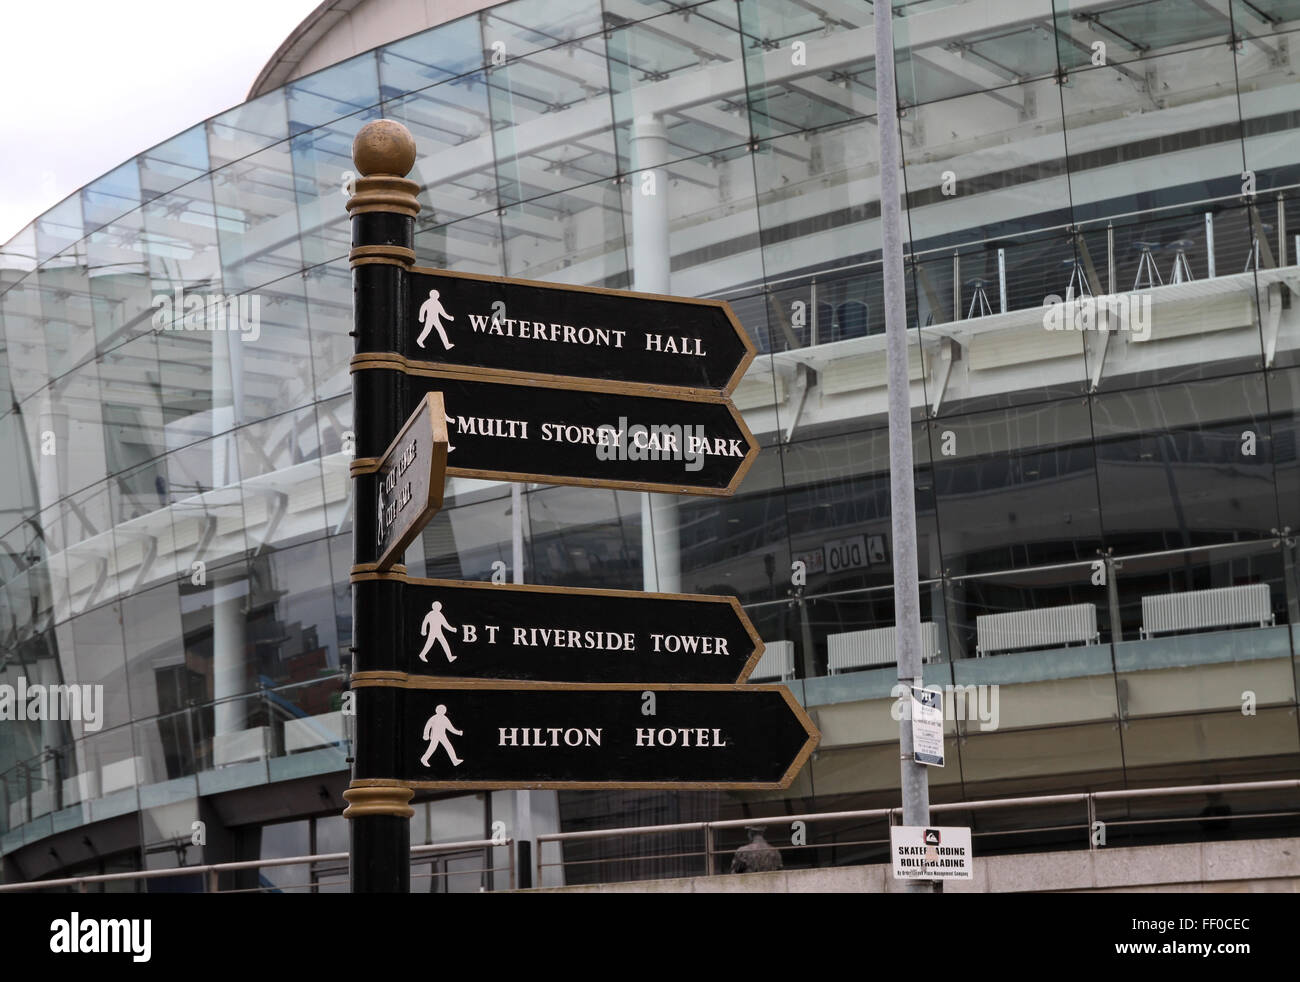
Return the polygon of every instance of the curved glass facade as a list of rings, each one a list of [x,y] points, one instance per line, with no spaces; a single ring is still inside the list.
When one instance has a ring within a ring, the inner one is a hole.
[[[417,262],[453,270],[727,299],[761,352],[733,397],[765,449],[733,500],[652,499],[624,492],[529,486],[517,517],[508,485],[453,479],[441,512],[407,554],[411,574],[484,580],[511,558],[511,522],[524,524],[526,582],[641,589],[649,576],[687,591],[738,595],[769,647],[762,674],[784,678],[817,716],[824,744],[789,792],[739,795],[562,793],[556,806],[563,828],[884,803],[899,783],[892,667],[873,633],[893,625],[878,173],[871,6],[861,0],[514,0],[354,57],[219,115],[129,160],[43,215],[0,252],[0,405],[0,684],[103,686],[98,720],[0,721],[0,850],[7,854],[84,824],[137,815],[139,863],[197,862],[178,842],[240,790],[346,771],[345,680],[350,632],[351,299],[345,202],[355,132],[380,116],[403,121],[418,141]],[[933,639],[926,683],[1001,686],[998,723],[952,721],[948,766],[932,776],[936,799],[1297,774],[1300,487],[1300,91],[1288,49],[1300,26],[1297,0],[922,2],[898,5],[895,32],[903,151],[922,617]],[[443,804],[479,832],[492,805]],[[250,825],[286,818],[252,808]]]

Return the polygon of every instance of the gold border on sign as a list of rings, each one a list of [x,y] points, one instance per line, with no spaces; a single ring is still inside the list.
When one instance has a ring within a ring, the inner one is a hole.
[[[515,376],[487,375],[463,372],[457,369],[409,368],[409,362],[400,355],[365,353],[352,356],[349,372],[381,370],[431,378],[491,384],[495,383],[536,388],[662,399],[696,404],[724,406],[750,449],[725,487],[715,488],[679,484],[597,478],[578,478],[537,473],[455,467],[450,465],[445,469],[448,476],[557,485],[718,497],[732,497],[752,466],[761,448],[742,416],[728,397],[712,391],[696,391],[673,387],[588,379],[567,379],[559,382],[526,375]]]
[[[734,684],[744,684],[755,669],[765,650],[765,645],[737,598],[733,596],[650,592],[603,588],[578,588],[548,585],[526,584],[496,584],[480,581],[450,580],[408,576],[403,569],[401,573],[376,570],[372,567],[363,570],[355,567],[349,579],[351,583],[380,580],[395,580],[412,585],[439,588],[467,588],[483,590],[600,597],[626,598],[636,600],[661,600],[729,604],[753,646],[751,654],[744,663]],[[462,676],[447,677],[462,681],[474,681]],[[440,677],[419,675],[414,677]]]
[[[726,397],[732,393],[756,357],[756,347],[726,301],[714,299],[684,297],[589,286],[572,285],[509,277],[502,277],[417,266],[410,266],[409,273],[455,279],[464,279],[565,292],[589,293],[618,298],[637,299],[719,309],[744,348],[742,357],[725,385],[719,389],[703,388],[695,391],[718,393]],[[484,373],[501,375],[506,373],[489,369],[480,369]]]
[[[375,687],[434,690],[463,690],[486,689],[523,691],[620,691],[643,692],[699,691],[712,692],[728,691],[745,693],[778,691],[806,733],[806,740],[778,782],[700,782],[538,781],[436,781],[381,779],[354,780],[356,786],[385,787],[397,786],[433,790],[483,790],[487,789],[578,790],[622,789],[633,790],[787,790],[821,741],[821,733],[804,708],[783,684],[710,684],[564,683],[499,680],[449,680],[409,675],[404,683],[357,673],[351,683],[353,688]]]

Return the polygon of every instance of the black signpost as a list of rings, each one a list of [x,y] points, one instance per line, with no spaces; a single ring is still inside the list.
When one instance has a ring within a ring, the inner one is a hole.
[[[357,718],[348,801],[353,892],[409,892],[410,799],[415,789],[646,788],[782,789],[789,786],[821,737],[784,685],[738,685],[755,667],[764,646],[735,598],[412,579],[401,562],[405,549],[441,505],[445,476],[720,496],[732,495],[757,455],[758,444],[727,397],[754,357],[754,349],[727,304],[415,268],[413,247],[418,185],[404,178],[415,162],[414,140],[402,125],[381,119],[363,126],[352,146],[359,177],[347,206],[352,221],[355,343],[352,371],[355,421],[352,705]]]
[[[404,587],[402,604],[409,673],[460,679],[506,679],[557,682],[633,682],[744,683],[763,652],[763,644],[736,598],[542,586],[513,586],[476,582],[409,578]]]
[[[733,390],[754,357],[754,346],[725,302],[693,299],[480,275],[416,267],[411,270],[404,353],[412,359],[493,377],[568,378],[683,387],[727,395]]]
[[[675,789],[786,789],[817,744],[817,729],[784,685],[614,685],[478,682],[418,679],[399,689],[406,728],[399,778],[409,787],[435,789],[589,789],[609,787]],[[364,687],[371,683],[363,678],[352,684]],[[378,679],[376,688],[392,684]]]

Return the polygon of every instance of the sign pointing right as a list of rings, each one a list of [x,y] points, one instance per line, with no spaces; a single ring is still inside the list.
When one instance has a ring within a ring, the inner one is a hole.
[[[815,724],[783,685],[649,686],[487,682],[413,678],[404,682],[355,675],[353,688],[376,686],[398,691],[403,725],[397,779],[406,787],[438,789],[535,788],[783,789],[788,787],[821,738]]]
[[[409,320],[404,326],[410,357],[473,374],[587,379],[688,388],[729,395],[755,356],[753,345],[726,302],[506,278],[415,267],[409,273]]]
[[[500,585],[479,582],[407,578],[403,590],[404,635],[409,646],[407,672],[441,677],[563,682],[627,682],[744,683],[765,648],[736,598],[542,586]]]

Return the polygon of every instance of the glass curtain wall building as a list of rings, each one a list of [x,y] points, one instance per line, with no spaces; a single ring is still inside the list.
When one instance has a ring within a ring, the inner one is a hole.
[[[789,791],[752,793],[571,792],[533,796],[535,828],[569,829],[891,805],[898,787],[891,550],[872,5],[864,0],[513,0],[387,43],[286,83],[137,155],[42,215],[0,251],[0,448],[0,683],[103,685],[99,720],[0,721],[0,845],[7,877],[281,856],[343,848],[348,726],[342,711],[350,639],[351,298],[345,201],[355,132],[376,117],[401,120],[418,141],[417,263],[454,270],[728,300],[761,352],[733,397],[764,449],[735,498],[720,501],[529,485],[517,516],[508,485],[453,478],[441,511],[406,556],[411,575],[482,580],[511,559],[512,521],[525,526],[525,582],[738,595],[769,648],[755,678],[785,679],[818,719],[824,743]],[[947,767],[930,775],[934,800],[1299,775],[1300,557],[1300,90],[1289,48],[1300,27],[1298,0],[920,0],[895,4],[921,595],[927,685],[999,685],[995,718],[951,721]],[[494,820],[515,821],[513,793],[424,800],[413,842],[480,838]],[[213,306],[241,329],[210,330]]]

